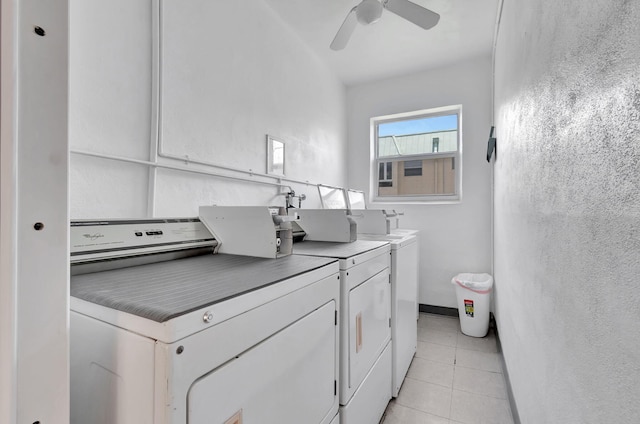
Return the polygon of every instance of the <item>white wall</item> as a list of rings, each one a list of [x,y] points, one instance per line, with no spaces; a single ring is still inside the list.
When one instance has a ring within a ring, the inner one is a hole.
[[[292,179],[343,186],[346,181],[346,95],[344,86],[301,42],[262,1],[219,2],[164,0],[162,14],[161,96],[160,133],[164,153],[262,173],[266,173],[266,133],[276,136],[286,142],[286,175]],[[99,2],[95,0],[71,0],[70,141],[72,149],[104,153],[138,160],[155,161],[154,91],[155,53],[152,47],[156,41],[154,12],[157,2],[149,0]],[[285,205],[279,187],[241,182],[164,169],[150,172],[147,166],[73,154],[71,160],[71,218],[169,216],[194,216],[202,204],[241,205]],[[320,205],[315,185],[294,184],[295,192],[308,194],[304,207]],[[159,157],[159,163],[202,169],[210,168]],[[233,172],[216,170],[225,174],[246,177],[261,181],[276,181]]]
[[[487,55],[462,63],[426,72],[348,88],[347,94],[349,149],[349,187],[369,192],[370,158],[370,118],[374,117],[458,104],[462,105],[463,180],[461,202],[449,204],[369,204],[369,208],[382,208],[395,209],[405,213],[400,222],[401,227],[420,230],[420,274],[419,302],[423,304],[450,307],[457,307],[454,287],[450,283],[451,277],[460,272],[491,272],[490,166],[485,160],[490,124],[491,58]]]
[[[640,76],[640,1],[589,1],[505,0],[496,54],[496,103],[498,158],[495,167],[495,242],[496,314],[507,368],[522,423],[640,423],[640,293],[638,279],[640,272]]]

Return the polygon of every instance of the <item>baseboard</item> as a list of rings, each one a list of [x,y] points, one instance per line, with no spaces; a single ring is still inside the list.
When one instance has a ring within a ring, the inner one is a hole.
[[[453,316],[458,317],[458,309],[454,308],[438,306],[431,305],[419,304],[419,310],[420,312],[436,314],[440,315]]]
[[[515,401],[511,384],[502,349],[498,330],[494,315],[491,312],[490,317],[490,326],[494,331],[496,338],[497,348],[501,358],[503,373],[505,380],[508,398],[514,422],[514,424],[521,424],[517,407]]]

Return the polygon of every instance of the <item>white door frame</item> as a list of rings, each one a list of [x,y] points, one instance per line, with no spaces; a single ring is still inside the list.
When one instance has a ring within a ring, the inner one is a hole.
[[[68,156],[68,0],[0,0],[1,37],[0,46],[0,200],[0,423],[69,424],[69,349]]]

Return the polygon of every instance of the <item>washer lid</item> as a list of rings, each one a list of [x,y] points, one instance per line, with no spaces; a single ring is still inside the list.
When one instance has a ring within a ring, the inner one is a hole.
[[[345,259],[389,245],[387,241],[357,240],[349,243],[333,242],[311,241],[305,241],[294,244],[293,250],[294,254],[301,255],[305,255],[321,257],[329,257],[341,259]]]
[[[120,311],[132,314],[158,322],[163,322],[193,311],[258,289],[324,266],[335,261],[335,259],[299,256],[290,256],[278,259],[259,258],[243,256],[217,254],[219,255],[206,255],[75,276],[71,276],[71,296]]]

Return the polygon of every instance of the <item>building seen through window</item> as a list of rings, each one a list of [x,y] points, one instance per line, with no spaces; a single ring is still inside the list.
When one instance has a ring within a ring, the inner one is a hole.
[[[375,154],[377,181],[376,194],[378,198],[394,197],[398,200],[439,200],[445,198],[456,198],[459,194],[460,170],[455,168],[459,163],[461,141],[459,132],[460,108],[456,107],[446,112],[439,110],[434,113],[423,111],[417,115],[411,114],[405,118],[396,115],[390,119],[378,118],[372,120],[375,133]]]

